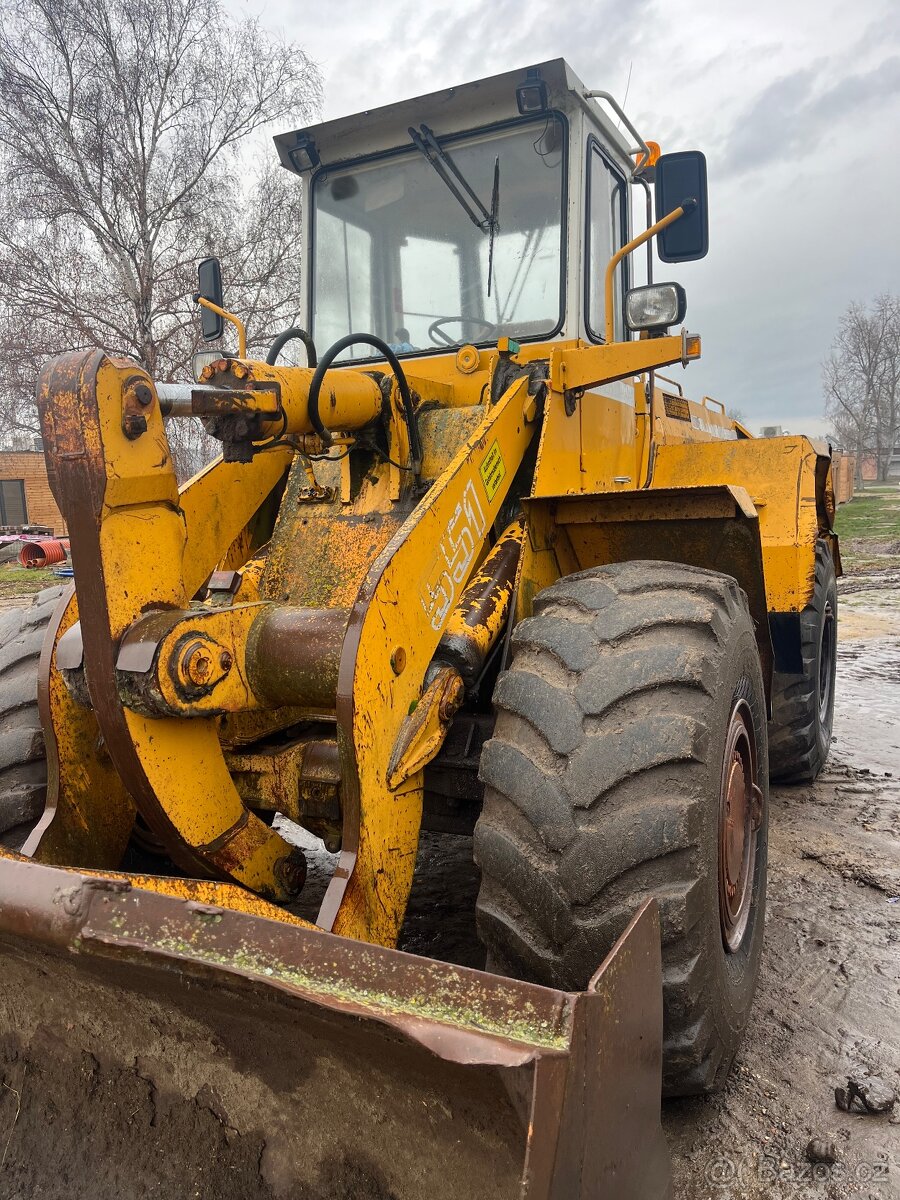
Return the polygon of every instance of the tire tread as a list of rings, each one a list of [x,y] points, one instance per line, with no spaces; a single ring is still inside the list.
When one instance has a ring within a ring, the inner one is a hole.
[[[40,656],[47,628],[66,587],[55,586],[39,591],[29,606],[8,610],[0,620],[0,842],[9,849],[19,850],[44,810],[46,796],[47,776],[43,733],[37,702],[37,688]]]
[[[703,1012],[706,971],[698,932],[703,909],[698,814],[709,741],[700,713],[714,692],[716,671],[736,620],[752,631],[745,597],[733,579],[703,569],[658,562],[628,562],[589,570],[559,581],[535,597],[534,615],[522,621],[512,637],[515,659],[495,688],[496,726],[483,751],[480,774],[485,786],[484,806],[475,831],[475,856],[483,874],[476,921],[491,964],[552,986],[582,988],[639,906],[649,895],[658,899],[662,925],[665,1023],[664,1088],[670,1095],[706,1091],[720,1083],[734,1052],[722,1050],[714,1023]]]

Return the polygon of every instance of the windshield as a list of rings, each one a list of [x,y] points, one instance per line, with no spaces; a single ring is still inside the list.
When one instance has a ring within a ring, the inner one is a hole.
[[[549,115],[535,122],[464,138],[437,138],[438,168],[450,157],[453,168],[442,172],[411,142],[408,151],[318,175],[314,184],[313,327],[316,340],[323,347],[350,333],[375,333],[400,354],[468,343],[490,343],[505,335],[519,340],[551,336],[561,323],[561,246],[564,181],[565,131],[560,119]],[[361,346],[350,352],[365,358],[372,350]],[[466,184],[476,199],[466,198]]]

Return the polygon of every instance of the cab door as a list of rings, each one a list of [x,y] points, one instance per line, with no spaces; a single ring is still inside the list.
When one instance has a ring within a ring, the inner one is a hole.
[[[584,291],[583,304],[585,335],[588,342],[603,343],[605,323],[604,288],[605,271],[610,258],[628,240],[628,186],[624,175],[592,134],[587,140],[585,179]],[[620,381],[586,392],[579,406],[581,425],[581,491],[586,492],[637,487],[635,437],[634,386],[628,381]],[[614,291],[614,325],[616,341],[627,337],[624,322],[624,296],[628,283],[628,264],[626,260],[617,266]]]

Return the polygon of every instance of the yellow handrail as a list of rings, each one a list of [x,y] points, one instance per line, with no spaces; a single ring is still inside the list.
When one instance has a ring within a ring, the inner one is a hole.
[[[236,316],[220,307],[211,301],[201,296],[196,296],[197,303],[204,307],[209,309],[232,323],[236,327],[238,338],[238,356],[242,359],[246,358],[246,331],[243,322]]]
[[[724,415],[727,411],[724,403],[710,396],[703,396],[701,402],[704,407],[709,407],[710,404],[715,404]]]
[[[607,265],[605,277],[605,340],[608,345],[615,340],[613,301],[613,277],[615,269],[623,258],[685,214],[685,207],[679,206],[616,252]]]

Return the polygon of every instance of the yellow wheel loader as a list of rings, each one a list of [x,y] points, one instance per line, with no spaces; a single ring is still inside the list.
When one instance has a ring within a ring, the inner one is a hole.
[[[581,1199],[666,1197],[670,1186],[659,1099],[720,1087],[749,1021],[763,941],[769,776],[813,779],[829,750],[833,702],[838,556],[829,452],[799,436],[757,440],[714,399],[691,400],[664,371],[698,359],[701,339],[683,328],[686,298],[679,284],[654,280],[654,259],[677,265],[708,252],[706,162],[698,152],[659,153],[606,93],[589,91],[559,59],[276,137],[277,154],[302,187],[307,319],[278,338],[263,362],[248,357],[243,323],[226,309],[218,261],[203,260],[197,298],[206,346],[193,383],[156,383],[137,363],[99,351],[62,353],[41,375],[37,396],[51,487],[69,528],[76,583],[0,616],[0,1002],[2,1194],[7,1195]],[[436,845],[473,834],[484,971],[398,950],[423,829]],[[179,487],[167,437],[168,422],[201,420],[223,453]]]

